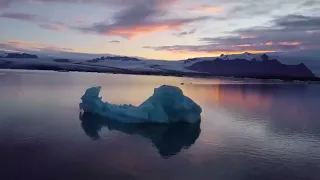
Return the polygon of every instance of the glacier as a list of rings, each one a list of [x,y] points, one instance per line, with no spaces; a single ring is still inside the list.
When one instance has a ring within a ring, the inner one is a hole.
[[[110,119],[125,123],[175,123],[179,122],[194,123],[200,122],[201,116],[202,108],[190,98],[184,95],[182,90],[178,87],[166,85],[162,85],[161,87],[155,88],[152,96],[151,96],[139,106],[134,106],[130,104],[118,105],[102,101],[102,97],[98,97],[101,90],[101,86],[93,87],[87,89],[84,94],[81,98],[82,101],[79,105],[81,110],[85,113],[91,113]]]

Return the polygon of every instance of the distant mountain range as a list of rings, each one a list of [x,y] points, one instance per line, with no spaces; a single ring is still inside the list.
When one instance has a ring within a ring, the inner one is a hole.
[[[252,58],[247,54],[244,54],[244,56],[249,56],[251,60],[244,59],[243,56],[238,56],[234,59],[229,59],[229,57],[222,55],[221,58],[217,58],[213,60],[208,61],[198,60],[190,60],[194,63],[187,69],[194,70],[209,73],[214,76],[228,76],[244,78],[274,79],[281,77],[281,79],[306,79],[310,78],[315,77],[311,70],[306,67],[303,63],[296,65],[286,65],[275,59],[269,59],[268,55],[262,54],[261,56]],[[189,60],[184,62],[187,63],[191,61]]]
[[[103,57],[92,59],[93,60],[88,60],[88,62],[96,62],[108,60],[129,61],[140,61],[140,59],[134,57],[120,56],[101,56]]]
[[[38,58],[38,56],[36,55],[25,53],[8,53],[2,52],[4,53],[0,54],[0,58],[16,58],[20,59],[25,58]]]
[[[35,69],[46,70],[69,71],[82,71],[97,72],[114,73],[137,74],[167,75],[182,76],[219,76],[243,78],[273,79],[294,80],[320,80],[304,63],[286,64],[277,59],[277,56],[265,54],[253,54],[249,53],[229,55],[222,55],[218,57],[213,57],[193,58],[179,61],[147,60],[135,57],[108,55],[85,60],[74,58],[42,58],[32,54],[24,53],[17,53],[8,52],[4,53],[0,53],[0,68],[18,69]]]

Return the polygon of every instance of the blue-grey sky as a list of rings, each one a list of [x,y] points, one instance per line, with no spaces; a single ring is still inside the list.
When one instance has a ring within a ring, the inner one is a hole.
[[[31,50],[47,52],[57,52],[61,51],[91,53],[105,53],[161,59],[179,59],[198,56],[213,56],[221,54],[227,54],[247,52],[285,52],[310,50],[315,51],[320,51],[320,0],[199,0],[195,1],[191,0],[0,0],[0,49],[11,50]]]

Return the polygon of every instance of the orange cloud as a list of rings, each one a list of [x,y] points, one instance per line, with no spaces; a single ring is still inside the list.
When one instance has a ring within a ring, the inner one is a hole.
[[[125,28],[120,28],[112,30],[105,33],[108,35],[125,36],[129,38],[127,39],[132,39],[137,36],[141,34],[144,34],[158,32],[172,30],[180,30],[183,28],[183,24],[178,24],[154,24],[138,25],[133,27]]]
[[[274,50],[246,50],[242,51],[215,51],[211,53],[218,55],[224,54],[226,55],[237,54],[242,54],[246,52],[254,54],[266,53],[273,52],[277,52]]]
[[[22,47],[30,47],[41,46],[41,43],[29,41],[12,40],[9,40],[6,42],[10,45],[12,45]]]
[[[299,42],[280,42],[279,45],[290,46],[297,46],[302,44]]]
[[[255,45],[253,44],[241,44],[237,45],[234,46],[238,47],[249,47]]]
[[[12,40],[8,40],[7,43],[10,46],[14,49],[27,50],[40,51],[44,50],[51,51],[67,51],[72,52],[75,51],[71,48],[58,47],[58,46],[46,44],[38,42],[28,41]]]
[[[270,46],[274,45],[273,44],[272,42],[268,42],[266,43],[265,44],[265,45]]]
[[[112,23],[114,24],[109,24],[105,22],[96,23],[85,27],[76,27],[75,29],[79,30],[83,32],[91,32],[103,35],[112,35],[125,37],[129,39],[131,39],[138,35],[140,35],[163,31],[176,30],[180,30],[186,25],[190,23],[201,21],[209,19],[209,17],[207,16],[201,16],[192,18],[170,19],[162,20],[147,21],[139,22],[130,24],[131,22],[128,24],[121,21],[122,22]]]
[[[271,42],[268,42],[264,44],[268,46],[276,45],[291,46],[297,46],[302,44],[299,42],[281,42],[275,43]]]
[[[242,36],[239,38],[244,39],[251,39],[256,37],[254,36]]]
[[[221,6],[214,6],[202,5],[200,6],[190,8],[190,10],[204,12],[213,13],[217,13],[222,11],[223,10],[225,9]]]

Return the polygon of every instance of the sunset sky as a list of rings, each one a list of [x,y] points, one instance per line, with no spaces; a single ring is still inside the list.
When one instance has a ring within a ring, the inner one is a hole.
[[[200,56],[214,56],[222,54],[240,53],[244,52],[305,51],[309,50],[320,51],[320,0],[195,0],[52,0],[0,0],[0,49],[5,50],[56,52],[107,53],[122,55],[171,60]]]

